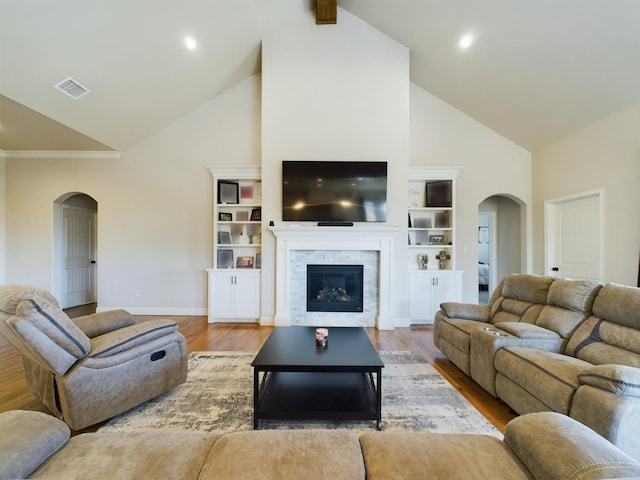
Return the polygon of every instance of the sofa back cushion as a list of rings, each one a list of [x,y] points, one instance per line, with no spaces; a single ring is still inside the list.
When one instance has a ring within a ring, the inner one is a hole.
[[[640,367],[640,288],[629,287],[613,284],[606,284],[599,292],[594,303],[593,315],[578,327],[567,345],[566,353],[594,364],[616,364]]]
[[[557,333],[564,339],[568,339],[578,326],[591,315],[594,301],[602,286],[599,282],[591,280],[572,280],[559,278],[550,286],[546,305],[542,310],[538,319],[537,325]]]
[[[9,315],[15,315],[18,304],[24,300],[32,298],[35,296],[46,299],[53,304],[59,307],[57,299],[48,291],[34,286],[26,285],[2,285],[0,288],[0,311],[1,311]]]
[[[494,324],[501,322],[517,322],[536,323],[542,308],[546,305],[549,289],[556,277],[548,277],[524,274],[510,274],[505,276],[500,295],[491,306],[490,322]]]

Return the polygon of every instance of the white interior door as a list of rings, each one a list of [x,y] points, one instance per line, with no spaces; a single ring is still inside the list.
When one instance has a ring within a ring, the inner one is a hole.
[[[64,290],[61,302],[65,308],[91,303],[95,301],[95,263],[94,259],[95,245],[95,217],[94,212],[80,208],[65,205],[62,207],[63,213],[63,240],[64,262]]]
[[[604,242],[603,195],[601,189],[545,202],[546,244],[546,262],[547,274],[573,278],[603,280],[603,246]]]

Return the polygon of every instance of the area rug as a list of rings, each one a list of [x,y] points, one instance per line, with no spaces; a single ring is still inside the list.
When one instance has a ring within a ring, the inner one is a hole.
[[[253,429],[253,372],[250,365],[256,352],[195,352],[190,355],[187,381],[169,392],[112,419],[100,428],[98,432],[125,432],[155,430],[182,431],[227,432]],[[411,352],[397,351],[384,351],[379,353],[384,363],[382,386],[382,430],[387,431],[428,431],[466,433],[484,433],[503,438],[498,430],[484,417],[430,365]],[[373,421],[287,421],[261,420],[260,429],[302,429],[317,428],[367,430],[375,429]]]

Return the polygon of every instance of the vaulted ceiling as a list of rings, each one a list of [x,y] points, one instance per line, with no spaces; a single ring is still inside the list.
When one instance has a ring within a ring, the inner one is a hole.
[[[301,20],[300,11],[312,11],[314,0],[29,0],[0,0],[0,150],[124,150],[260,69],[260,43],[268,29],[287,28],[288,22]],[[565,134],[640,101],[640,0],[338,0],[337,4],[410,49],[412,82],[530,151]],[[69,76],[91,91],[77,101],[52,87]],[[476,40],[466,51],[457,46],[460,36],[470,32]],[[184,36],[191,34],[198,44],[194,51],[184,48]]]

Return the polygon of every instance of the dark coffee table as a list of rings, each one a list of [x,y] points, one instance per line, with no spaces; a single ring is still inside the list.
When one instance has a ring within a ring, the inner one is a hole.
[[[328,345],[324,347],[315,346],[315,327],[276,327],[250,365],[254,368],[254,429],[258,428],[260,419],[297,420],[375,420],[377,429],[381,429],[381,372],[384,365],[363,328],[359,327],[337,327],[329,329]]]

